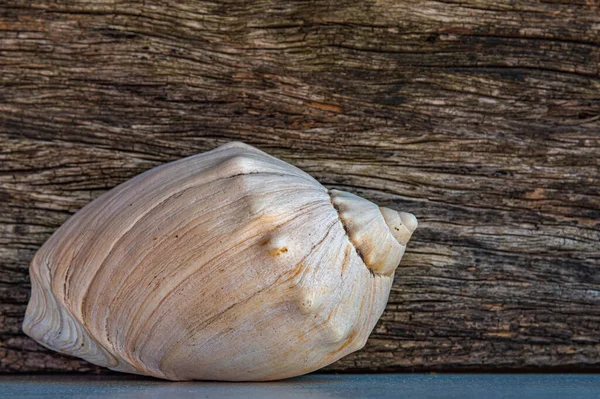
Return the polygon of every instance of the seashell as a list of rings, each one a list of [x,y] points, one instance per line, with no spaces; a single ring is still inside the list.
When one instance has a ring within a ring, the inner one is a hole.
[[[275,380],[304,374],[325,366],[363,347],[386,305],[394,274],[418,220],[411,214],[380,207],[351,193],[326,189],[306,172],[243,143],[230,143],[212,151],[156,167],[112,189],[81,209],[53,234],[35,255],[30,268],[32,291],[22,330],[45,347],[115,370],[173,380]]]

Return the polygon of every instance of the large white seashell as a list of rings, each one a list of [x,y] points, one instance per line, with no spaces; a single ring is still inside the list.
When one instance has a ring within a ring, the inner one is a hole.
[[[154,168],[118,186],[87,205],[56,231],[37,253],[30,267],[32,291],[23,326],[25,332],[44,346],[116,370],[174,380],[274,380],[312,372],[362,347],[384,309],[393,279],[393,275],[417,222],[413,215],[382,208],[353,194],[327,189],[301,170],[243,143],[230,143],[214,150]]]

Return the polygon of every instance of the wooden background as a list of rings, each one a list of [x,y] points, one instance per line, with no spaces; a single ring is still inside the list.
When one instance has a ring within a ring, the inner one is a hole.
[[[83,361],[49,352],[22,334],[20,327],[29,294],[28,264],[38,247],[73,213],[106,190],[154,166],[215,147],[230,140],[243,140],[302,168],[327,186],[355,192],[382,205],[415,213],[421,222],[397,275],[387,309],[364,349],[330,366],[329,371],[600,370],[600,6],[598,1],[460,0],[196,1],[126,0],[2,0],[0,12],[0,372],[73,371],[99,370]]]

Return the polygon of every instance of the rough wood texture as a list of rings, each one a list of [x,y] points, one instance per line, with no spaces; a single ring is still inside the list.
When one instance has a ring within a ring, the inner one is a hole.
[[[95,370],[83,361],[51,353],[24,336],[19,330],[29,293],[28,263],[41,243],[74,212],[106,190],[155,165],[210,149],[229,140],[243,140],[304,169],[329,187],[355,192],[384,206],[414,212],[421,222],[395,280],[388,308],[365,349],[336,363],[329,370],[600,369],[600,13],[598,1],[514,1],[480,0],[456,1],[384,0],[215,2],[187,1],[62,0],[26,1],[6,0],[0,7],[0,372]]]

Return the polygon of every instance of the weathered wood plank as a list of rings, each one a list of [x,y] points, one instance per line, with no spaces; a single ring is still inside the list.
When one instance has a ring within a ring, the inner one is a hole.
[[[229,140],[243,140],[299,166],[330,187],[344,188],[387,206],[414,212],[421,222],[395,280],[388,308],[365,349],[332,365],[329,370],[600,369],[600,11],[598,1],[387,1],[185,1],[65,0],[30,2],[7,0],[0,7],[0,372],[97,370],[83,361],[51,353],[24,336],[19,330],[29,293],[28,263],[41,243],[74,212],[109,188],[155,165],[210,149]]]

